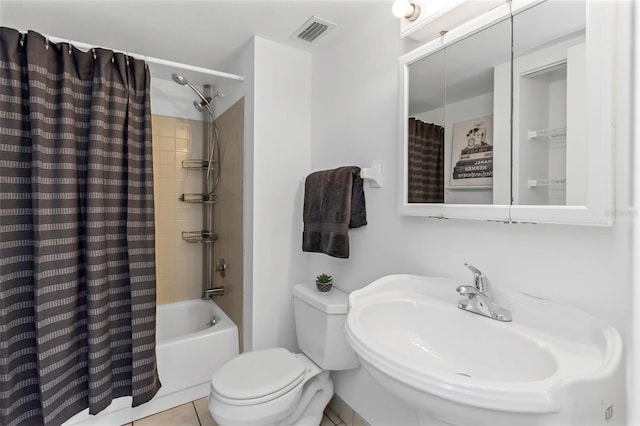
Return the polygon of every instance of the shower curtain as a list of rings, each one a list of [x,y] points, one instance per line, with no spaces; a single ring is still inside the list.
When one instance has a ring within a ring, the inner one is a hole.
[[[414,118],[409,118],[408,129],[408,203],[444,203],[444,128],[435,124],[426,123]]]
[[[84,53],[65,43],[55,45],[33,31],[25,35],[9,28],[0,28],[0,425],[22,425],[58,425],[87,407],[93,415],[108,406],[113,398],[132,395],[134,407],[151,399],[160,388],[155,359],[155,267],[149,73],[144,62],[100,48]]]

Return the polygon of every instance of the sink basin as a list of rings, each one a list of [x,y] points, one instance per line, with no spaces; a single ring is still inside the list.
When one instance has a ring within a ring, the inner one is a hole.
[[[388,350],[388,356],[402,359],[407,367],[420,371],[427,367],[446,376],[456,375],[483,380],[514,382],[541,380],[554,374],[558,370],[555,359],[548,349],[540,342],[519,334],[509,327],[490,327],[484,322],[470,315],[455,315],[457,321],[444,321],[450,310],[446,303],[432,299],[422,300],[396,299],[367,304],[358,313],[360,325],[363,329],[376,331],[369,334],[370,345]],[[442,325],[437,327],[429,327],[438,324]]]
[[[494,290],[494,297],[499,304],[513,312],[513,322],[502,322],[457,309],[457,302],[461,297],[454,291],[459,283],[448,279],[392,274],[350,294],[350,306],[345,328],[347,339],[357,354],[364,368],[384,386],[417,410],[422,423],[429,424],[440,421],[452,424],[493,425],[506,424],[598,424],[598,419],[611,424],[615,407],[624,412],[624,382],[622,366],[622,347],[620,335],[614,328],[602,326],[598,320],[575,308],[515,292]]]

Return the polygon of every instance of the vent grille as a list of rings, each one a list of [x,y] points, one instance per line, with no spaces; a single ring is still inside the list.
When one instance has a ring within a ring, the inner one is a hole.
[[[313,22],[310,26],[305,29],[302,33],[298,34],[298,38],[305,41],[309,42],[313,42],[316,38],[323,34],[329,27],[326,25],[317,22]]]
[[[330,30],[336,26],[336,24],[332,22],[313,16],[308,20],[295,32],[289,38],[302,42],[309,43],[313,43]]]

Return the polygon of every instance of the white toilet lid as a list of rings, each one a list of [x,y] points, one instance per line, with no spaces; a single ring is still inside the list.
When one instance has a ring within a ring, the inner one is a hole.
[[[228,400],[236,400],[238,404],[244,405],[242,401],[246,403],[259,403],[271,400],[290,390],[303,380],[305,370],[302,362],[287,350],[283,348],[271,348],[242,354],[228,362],[215,372],[212,378],[212,387],[217,394]]]

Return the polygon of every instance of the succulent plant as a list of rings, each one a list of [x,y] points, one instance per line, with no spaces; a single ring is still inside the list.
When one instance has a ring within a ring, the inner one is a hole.
[[[322,273],[316,277],[316,282],[319,283],[324,284],[331,283],[332,281],[332,276]]]

